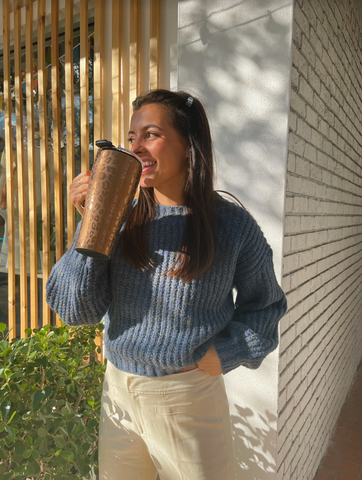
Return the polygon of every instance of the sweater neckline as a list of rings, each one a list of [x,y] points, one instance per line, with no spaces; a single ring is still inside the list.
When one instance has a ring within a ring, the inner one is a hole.
[[[155,218],[170,215],[185,215],[189,213],[189,211],[188,207],[181,205],[171,206],[155,203]]]

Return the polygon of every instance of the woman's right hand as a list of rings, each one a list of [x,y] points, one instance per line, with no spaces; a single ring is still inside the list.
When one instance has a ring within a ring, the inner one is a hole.
[[[69,195],[72,203],[81,215],[83,215],[83,211],[89,183],[91,173],[90,169],[85,171],[76,176],[73,180],[69,188]]]

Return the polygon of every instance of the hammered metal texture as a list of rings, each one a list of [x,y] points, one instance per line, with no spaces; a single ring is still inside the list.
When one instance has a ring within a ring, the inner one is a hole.
[[[91,257],[109,259],[113,248],[116,237],[127,214],[137,189],[142,171],[141,163],[131,155],[118,150],[107,149],[98,151],[91,175],[85,204],[80,232],[75,247],[78,252]]]

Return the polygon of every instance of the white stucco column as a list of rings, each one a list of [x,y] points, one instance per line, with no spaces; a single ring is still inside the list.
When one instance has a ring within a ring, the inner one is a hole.
[[[179,2],[178,77],[178,89],[183,89],[199,97],[205,105],[211,124],[217,163],[217,187],[236,195],[257,220],[273,250],[276,274],[279,281],[281,276],[287,149],[293,9],[293,0],[188,0]],[[233,426],[237,479],[271,480],[276,477],[277,404],[278,400],[278,350],[266,358],[259,370],[254,371],[241,367],[225,376]]]

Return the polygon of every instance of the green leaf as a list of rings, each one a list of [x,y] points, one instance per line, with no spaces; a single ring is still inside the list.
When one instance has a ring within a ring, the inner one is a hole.
[[[39,450],[33,449],[32,454],[32,458],[36,460],[40,458],[40,455],[38,451]]]
[[[28,458],[30,457],[32,453],[32,449],[30,448],[26,450],[25,450],[22,455],[23,457],[27,459]]]
[[[47,402],[47,406],[52,409],[53,407],[57,407],[58,405],[58,403],[56,399],[54,398],[50,398]]]
[[[34,395],[33,406],[33,410],[36,411],[41,405],[45,397],[45,391],[43,390],[38,390]]]
[[[44,390],[45,394],[45,398],[48,398],[51,393],[52,393],[53,389],[53,387],[51,386],[47,386],[47,388],[46,386]]]
[[[26,477],[32,476],[36,474],[38,469],[37,470],[36,470],[34,465],[25,465],[24,468],[24,473],[28,476]]]
[[[60,454],[61,457],[68,461],[73,461],[74,459],[74,455],[72,451],[68,450],[62,450]]]
[[[2,447],[0,447],[0,459],[3,460],[7,459],[8,457],[8,451]]]
[[[7,327],[8,326],[4,323],[0,322],[0,332],[3,333]]]
[[[81,434],[85,431],[85,429],[84,425],[80,424],[77,424],[74,429],[72,433],[75,437]]]
[[[26,445],[24,441],[20,440],[17,440],[15,444],[15,453],[21,456],[26,449]]]
[[[31,335],[32,333],[32,329],[30,328],[26,329],[25,330],[25,334],[27,335]]]
[[[6,426],[5,430],[7,431],[10,441],[13,442],[15,441],[17,431],[13,427],[7,426]]]
[[[4,421],[6,421],[10,413],[11,405],[11,404],[10,400],[4,400],[1,405],[1,410],[2,416]]]
[[[8,422],[8,424],[11,423],[11,422],[17,413],[18,412],[14,411],[10,418]]]
[[[11,472],[9,473],[3,474],[1,478],[3,479],[1,480],[10,480],[13,475],[13,473]]]
[[[38,437],[34,442],[34,448],[35,448],[39,447],[42,442],[42,438]]]
[[[87,477],[90,472],[90,466],[86,464],[83,461],[82,463],[78,461],[77,464],[77,466],[80,472],[83,477]]]
[[[93,419],[89,421],[87,425],[87,430],[91,430],[93,429],[98,425],[98,421],[95,419]]]
[[[42,427],[40,427],[37,432],[40,438],[44,438],[50,433],[47,430]]]

